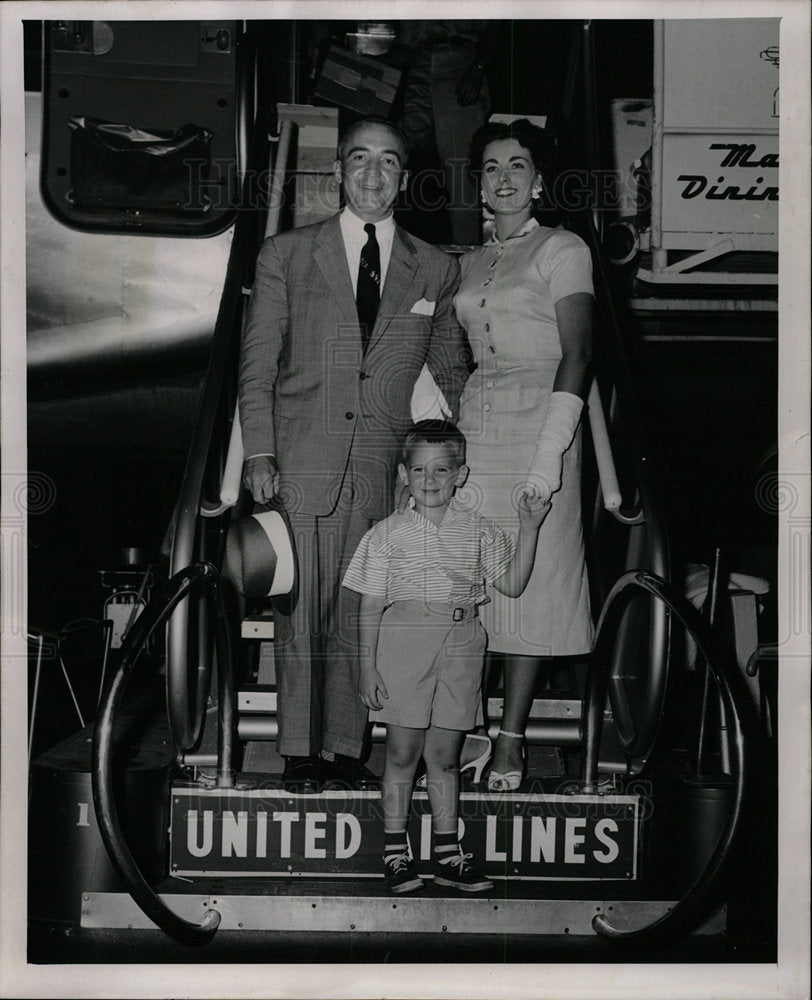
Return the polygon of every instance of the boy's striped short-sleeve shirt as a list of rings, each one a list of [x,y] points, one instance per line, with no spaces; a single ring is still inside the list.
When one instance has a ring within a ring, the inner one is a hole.
[[[411,509],[391,515],[371,528],[362,539],[344,576],[343,585],[360,593],[384,598],[387,604],[400,600],[414,599],[447,602],[462,606],[480,604],[487,598],[484,584],[500,577],[507,568],[513,555],[513,543],[498,526],[453,498],[439,527]]]

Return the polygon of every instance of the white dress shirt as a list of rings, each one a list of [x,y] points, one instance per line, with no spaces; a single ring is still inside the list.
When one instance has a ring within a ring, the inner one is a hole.
[[[353,213],[350,209],[345,207],[340,214],[340,224],[349,270],[353,283],[353,295],[356,290],[361,251],[368,239],[368,235],[364,228],[365,222]],[[383,289],[391,253],[395,226],[393,214],[374,224],[376,238],[380,249],[381,281],[381,294]]]

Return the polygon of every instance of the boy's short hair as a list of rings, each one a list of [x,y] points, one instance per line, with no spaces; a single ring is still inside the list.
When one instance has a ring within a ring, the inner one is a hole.
[[[401,459],[406,464],[414,446],[418,444],[448,444],[459,465],[464,465],[466,458],[466,439],[460,430],[453,424],[448,421],[436,419],[429,419],[416,422],[407,430],[403,440]]]

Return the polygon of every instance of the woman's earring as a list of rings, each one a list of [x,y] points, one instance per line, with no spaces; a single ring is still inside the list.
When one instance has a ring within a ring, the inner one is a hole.
[[[541,188],[537,188],[531,191],[531,198],[534,200],[539,200],[541,193]]]
[[[481,201],[482,205],[486,207],[487,207],[487,200],[484,191],[480,192]]]

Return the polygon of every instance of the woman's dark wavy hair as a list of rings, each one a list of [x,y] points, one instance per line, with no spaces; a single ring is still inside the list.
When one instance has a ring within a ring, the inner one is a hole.
[[[476,130],[471,139],[469,154],[469,172],[478,181],[482,171],[482,160],[485,148],[492,142],[513,139],[529,152],[534,167],[541,175],[543,183],[543,208],[553,209],[549,196],[556,171],[556,140],[547,130],[533,124],[526,117],[508,122],[492,121],[486,123]]]
[[[476,130],[471,139],[469,155],[469,165],[472,173],[477,175],[481,172],[484,150],[491,142],[509,139],[514,139],[530,153],[534,167],[545,177],[553,169],[554,151],[553,141],[544,129],[531,123],[528,119],[518,119],[510,122],[491,121],[486,123]]]

